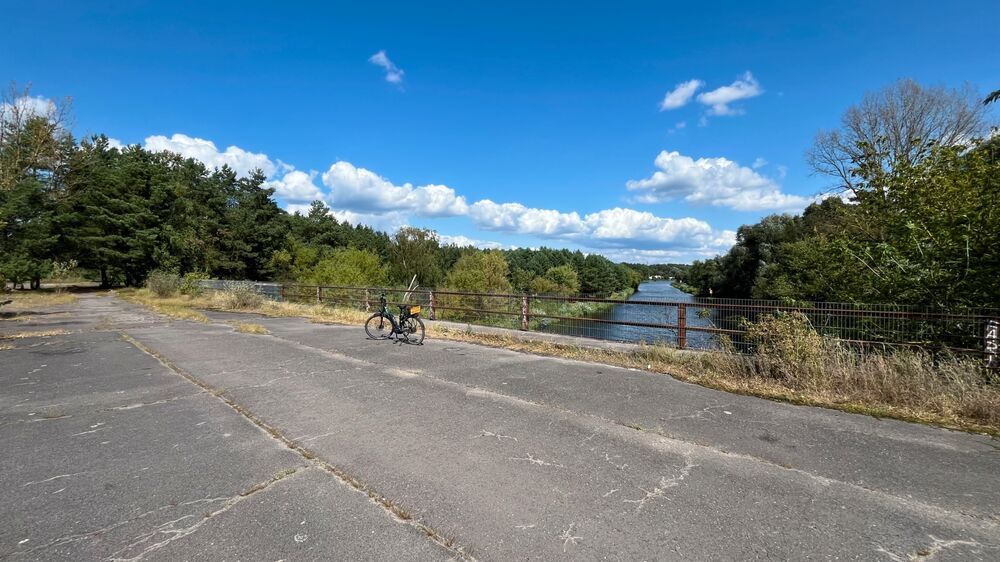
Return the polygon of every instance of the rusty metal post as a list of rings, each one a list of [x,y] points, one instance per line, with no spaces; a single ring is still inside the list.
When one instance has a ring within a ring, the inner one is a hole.
[[[281,301],[287,301],[285,285],[281,283],[280,288],[280,293]]]
[[[435,297],[433,291],[429,291],[429,320],[436,320],[435,306],[436,304]]]
[[[521,310],[521,330],[528,331],[529,327],[529,298],[527,294],[522,295]]]
[[[678,327],[678,334],[677,347],[680,349],[685,349],[687,345],[686,309],[686,304],[680,303],[677,306],[677,315],[678,319],[677,323]]]

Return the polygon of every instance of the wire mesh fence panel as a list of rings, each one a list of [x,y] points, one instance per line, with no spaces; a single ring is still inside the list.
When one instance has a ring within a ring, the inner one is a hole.
[[[383,293],[391,312],[398,313],[400,305],[420,305],[423,317],[438,320],[624,342],[660,344],[689,349],[707,350],[726,349],[742,352],[753,352],[754,344],[747,335],[748,328],[773,317],[792,314],[800,315],[816,333],[866,349],[882,349],[900,346],[983,354],[988,322],[1000,320],[1000,308],[953,309],[949,310],[893,304],[868,305],[830,302],[788,303],[764,300],[699,298],[685,295],[684,299],[661,299],[641,291],[627,298],[613,298],[597,295],[570,296],[482,293],[420,288],[409,290],[397,288],[259,284],[262,292],[275,299],[376,312]],[[218,290],[225,290],[225,282],[211,281],[204,284]]]

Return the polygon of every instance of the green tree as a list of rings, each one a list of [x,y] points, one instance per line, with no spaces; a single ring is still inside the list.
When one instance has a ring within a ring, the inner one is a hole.
[[[269,269],[270,258],[282,245],[288,230],[287,215],[277,205],[273,198],[274,189],[264,186],[266,179],[261,170],[255,170],[247,177],[237,179],[233,171],[224,166],[218,173],[224,175],[228,180],[231,204],[225,218],[226,236],[223,240],[223,253],[226,260],[218,272],[224,276],[254,280],[267,279],[272,273]]]
[[[13,84],[0,103],[0,276],[13,281],[22,287],[28,281],[31,288],[37,288],[51,267],[51,261],[57,257],[58,231],[56,221],[57,202],[63,188],[65,161],[74,144],[72,138],[63,126],[68,110],[68,104],[51,103],[40,110],[31,100],[29,90],[19,91]]]
[[[447,275],[445,279],[445,286],[450,289],[467,292],[480,292],[503,293],[511,291],[511,286],[508,278],[509,268],[503,254],[499,250],[485,251],[472,250],[462,255]]]
[[[540,294],[550,294],[566,296],[578,294],[580,289],[580,282],[576,272],[570,265],[563,265],[550,268],[543,276],[535,277],[531,282],[531,289],[533,293]]]
[[[460,292],[504,294],[510,292],[509,267],[503,253],[497,250],[485,251],[470,249],[461,255],[445,278],[444,284],[446,289]],[[510,301],[505,297],[440,295],[438,299],[439,305],[451,308],[470,310],[503,310],[509,307]],[[476,314],[460,310],[446,312],[445,318],[464,319],[475,317],[488,322],[509,320],[505,317],[494,319],[487,315]]]
[[[309,276],[302,280],[311,284],[356,287],[384,286],[388,280],[385,268],[380,264],[378,256],[368,251],[349,248],[340,248],[332,251],[329,255],[318,262]]]
[[[415,275],[420,286],[435,287],[441,280],[443,275],[440,263],[440,247],[437,235],[431,230],[412,227],[402,227],[392,238],[389,248],[389,259],[391,279],[396,283],[407,285]]]
[[[582,292],[589,295],[606,296],[624,288],[620,279],[615,265],[606,258],[596,254],[592,254],[585,257],[579,273],[579,279]]]

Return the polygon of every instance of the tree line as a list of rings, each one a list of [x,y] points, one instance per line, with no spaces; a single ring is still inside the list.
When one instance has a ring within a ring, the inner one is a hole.
[[[680,278],[704,296],[812,301],[883,302],[942,307],[1000,306],[1000,139],[987,120],[986,106],[967,89],[928,88],[906,79],[869,95],[845,113],[840,129],[821,133],[806,157],[816,172],[836,179],[835,196],[811,205],[801,214],[771,215],[754,224],[739,227],[736,244],[724,255],[694,263]]]
[[[30,96],[14,89],[0,107],[0,281],[34,289],[56,270],[71,262],[104,286],[141,286],[153,271],[229,279],[273,280],[336,285],[375,286],[408,285],[415,276],[419,285],[479,291],[511,291],[562,294],[583,293],[605,295],[633,290],[642,278],[635,270],[598,255],[545,248],[483,251],[472,247],[443,246],[434,231],[408,227],[391,234],[337,220],[323,201],[314,201],[307,212],[290,214],[279,207],[264,175],[258,170],[242,177],[228,167],[209,169],[199,161],[168,152],[153,152],[136,145],[117,148],[103,134],[76,141],[67,128],[68,105],[51,103],[45,110],[21,102]]]

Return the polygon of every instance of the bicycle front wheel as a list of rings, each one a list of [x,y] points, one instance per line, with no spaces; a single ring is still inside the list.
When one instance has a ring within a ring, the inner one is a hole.
[[[376,313],[367,319],[365,326],[365,330],[370,339],[386,339],[390,337],[393,329],[390,321],[380,314]]]
[[[412,344],[422,344],[425,334],[425,330],[423,322],[417,317],[409,317],[404,322],[402,327],[406,341]]]

